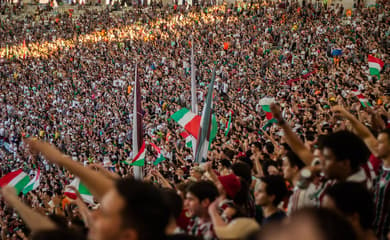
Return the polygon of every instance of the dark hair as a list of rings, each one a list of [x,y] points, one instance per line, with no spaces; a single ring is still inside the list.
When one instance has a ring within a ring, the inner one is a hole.
[[[274,146],[272,142],[266,142],[265,145],[265,147],[268,153],[270,154],[274,153]]]
[[[229,149],[224,149],[223,152],[231,161],[234,157],[235,153],[233,150]]]
[[[333,200],[336,205],[337,209],[346,215],[352,215],[356,213],[359,214],[360,225],[365,229],[371,228],[374,217],[374,204],[373,199],[370,193],[361,183],[351,182],[341,182],[332,186],[326,190],[326,194]]]
[[[289,150],[286,154],[286,156],[288,160],[291,167],[297,167],[299,169],[303,169],[301,168],[305,167],[305,163],[300,159],[298,155],[296,155],[293,151]]]
[[[176,219],[178,219],[182,211],[183,207],[183,201],[178,194],[174,190],[166,188],[165,187],[162,191],[164,198],[169,209],[172,217],[173,217]]]
[[[262,149],[262,144],[259,142],[253,142],[252,145],[260,150]]]
[[[274,195],[275,197],[274,201],[273,202],[274,206],[277,206],[284,198],[287,195],[288,191],[286,184],[283,177],[278,175],[271,175],[260,178],[262,179],[260,180],[266,184],[266,191],[267,195]]]
[[[50,240],[54,239],[59,240],[70,240],[68,239],[77,240],[87,240],[86,236],[82,234],[75,231],[71,231],[70,229],[64,230],[66,229],[56,229],[54,230],[45,230],[36,232],[31,235],[31,240]]]
[[[247,184],[251,184],[252,180],[251,169],[249,165],[247,163],[243,162],[237,162],[232,165],[232,170],[234,174],[244,179],[249,183]]]
[[[184,234],[176,234],[168,236],[167,235],[167,240],[202,240],[203,238],[195,236],[191,236]]]
[[[121,197],[124,199],[125,205],[121,212],[122,216],[122,223],[123,227],[132,228],[136,230],[140,240],[146,240],[163,239],[165,235],[165,229],[168,223],[169,217],[170,215],[169,208],[164,201],[160,200],[163,199],[163,195],[161,191],[151,184],[130,178],[124,178],[116,181],[116,189]]]
[[[226,159],[221,159],[219,162],[222,166],[227,168],[231,168],[232,165],[230,161]]]
[[[209,199],[211,203],[212,202],[219,196],[219,193],[217,188],[213,182],[209,181],[200,181],[192,184],[188,187],[187,191],[195,196],[200,200],[198,201],[204,201],[202,200]]]
[[[348,160],[350,161],[351,169],[354,171],[358,170],[358,169],[362,164],[366,163],[369,157],[370,153],[366,145],[358,136],[351,132],[343,130],[344,131],[339,131],[328,135],[323,139],[321,148],[329,148],[333,153],[335,155],[336,161],[343,161]]]
[[[344,218],[340,215],[333,211],[329,209],[323,208],[316,208],[305,208],[298,211],[292,214],[291,219],[294,223],[294,218],[302,216],[309,216],[314,224],[318,229],[323,239],[330,240],[356,240],[357,236],[354,230],[352,225]]]

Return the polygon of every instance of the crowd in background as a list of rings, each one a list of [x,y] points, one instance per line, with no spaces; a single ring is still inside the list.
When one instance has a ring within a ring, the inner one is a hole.
[[[0,176],[21,168],[33,176],[38,168],[42,173],[39,187],[25,195],[19,194],[22,201],[44,216],[49,215],[57,230],[69,227],[82,235],[88,232],[91,239],[121,239],[124,230],[111,223],[85,217],[91,211],[103,212],[112,206],[104,200],[112,185],[128,203],[157,209],[166,208],[177,221],[170,221],[163,210],[158,214],[150,210],[139,214],[135,210],[126,224],[137,226],[138,237],[122,239],[162,239],[161,229],[168,225],[167,233],[181,233],[205,239],[378,239],[389,239],[390,221],[390,133],[387,128],[390,121],[389,51],[390,47],[389,2],[379,0],[376,5],[357,9],[349,17],[342,5],[330,6],[292,3],[286,5],[269,2],[256,2],[204,7],[194,6],[170,6],[139,9],[131,8],[120,11],[84,9],[84,13],[76,17],[71,13],[53,14],[49,11],[41,11],[24,19],[8,17],[1,20],[0,29]],[[213,106],[218,125],[218,133],[210,147],[207,164],[195,164],[192,150],[180,135],[183,129],[169,117],[183,107],[191,108],[191,50],[194,46],[199,114],[203,108],[212,71],[216,67]],[[141,86],[145,140],[158,146],[166,159],[157,166],[152,165],[158,154],[151,146],[147,146],[146,165],[143,169],[145,180],[158,187],[159,191],[146,183],[130,180],[134,167],[122,162],[135,156],[132,150],[133,83],[136,63]],[[78,175],[85,181],[82,171],[76,171],[64,160],[51,160],[54,146],[90,171],[101,174],[101,187],[85,182],[100,204],[86,206],[80,201],[72,201],[64,196],[65,187]],[[25,224],[6,202],[15,203],[15,199],[0,202],[0,216],[3,239],[26,239],[35,228]],[[367,55],[381,59],[385,64],[379,77],[369,74]],[[260,100],[272,97],[277,104],[270,107],[276,123],[270,124]],[[48,42],[57,42],[70,39],[54,50],[44,50]],[[157,234],[149,236],[142,225],[143,218]],[[370,105],[361,103],[356,95],[358,90]],[[85,39],[97,32],[101,33],[93,42]],[[141,203],[134,198],[137,193],[146,201]],[[231,114],[231,130],[225,130]],[[333,55],[334,50],[341,50],[342,55]],[[3,193],[13,194],[11,190],[4,188]],[[160,216],[161,223],[151,220]],[[171,206],[164,205],[166,197]]]

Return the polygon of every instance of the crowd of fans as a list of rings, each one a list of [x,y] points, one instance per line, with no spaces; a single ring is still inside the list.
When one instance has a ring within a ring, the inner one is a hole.
[[[50,11],[39,11],[36,15],[23,18],[6,17],[0,21],[0,176],[21,168],[33,177],[40,168],[40,186],[27,194],[16,194],[11,187],[1,188],[0,219],[2,239],[85,239],[153,239],[327,239],[390,239],[390,104],[389,93],[390,5],[388,1],[378,1],[376,5],[355,9],[350,16],[342,6],[292,2],[280,4],[265,1],[211,6],[162,6],[150,8],[131,8],[121,11],[85,9],[80,16],[72,16],[72,12],[54,14]],[[180,135],[183,129],[169,117],[183,107],[191,108],[191,47],[194,47],[199,115],[203,108],[212,71],[216,67],[213,108],[218,124],[218,133],[210,146],[207,163],[195,164],[192,150]],[[141,83],[144,139],[157,145],[166,159],[156,166],[152,164],[158,153],[148,144],[143,181],[131,179],[134,167],[122,162],[135,156],[132,150],[132,130],[133,89],[135,66]],[[78,176],[95,198],[96,204],[84,203],[80,197],[73,201],[64,195],[65,187]],[[379,77],[369,74],[367,55],[373,55],[385,63]],[[265,98],[273,98],[275,103],[269,107],[276,123],[270,124],[260,103]],[[363,105],[355,95],[358,91],[366,100]],[[225,130],[231,114],[231,130]]]

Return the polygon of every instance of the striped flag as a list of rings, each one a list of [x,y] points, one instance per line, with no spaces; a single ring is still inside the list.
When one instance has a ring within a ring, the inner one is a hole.
[[[186,142],[186,146],[190,148],[192,148],[192,137],[187,131],[183,131],[183,132],[179,134],[184,138]]]
[[[136,166],[141,167],[145,165],[145,154],[146,156],[145,142],[143,142],[138,152],[135,157],[131,161],[127,160],[126,159],[125,163],[130,165],[132,166]],[[134,151],[133,153],[135,153]]]
[[[165,159],[162,153],[161,154],[161,149],[156,146],[158,145],[156,145],[152,142],[150,142],[150,146],[151,144],[152,146],[156,151],[158,155],[156,160],[153,162],[153,166],[154,164],[155,166],[159,164],[160,163],[165,160]]]
[[[186,108],[182,108],[171,116],[171,120],[172,119],[185,129],[188,133],[195,137],[195,139],[198,139],[199,129],[201,118],[200,116],[190,111]]]
[[[26,194],[30,191],[37,189],[40,183],[40,170],[39,168],[36,172],[36,173],[33,179],[30,180],[30,181],[25,187],[22,192],[24,193],[22,194]]]
[[[380,73],[384,66],[384,62],[382,60],[371,55],[368,55],[368,63],[369,67],[370,75],[376,75],[380,80]]]
[[[225,136],[227,136],[231,128],[231,121],[232,113],[233,112],[229,111],[229,119],[227,123],[226,122],[225,132]]]
[[[75,187],[78,191],[80,194],[83,201],[90,204],[95,204],[94,199],[92,195],[89,190],[88,190],[84,184],[82,184],[79,178],[75,178],[67,187],[66,185],[64,195],[72,199],[76,199],[77,197],[76,193],[71,189],[68,186],[71,186]]]
[[[15,188],[18,195],[21,192],[29,182],[30,180],[29,176],[20,169],[19,170],[12,172],[4,176],[0,179],[0,187],[7,186],[11,186]]]
[[[212,100],[215,78],[216,70],[216,66],[213,71],[213,73],[211,81],[209,85],[208,90],[206,101],[203,111],[199,131],[196,152],[195,162],[199,163],[201,162],[205,162],[207,159],[207,155],[209,147],[209,143],[211,130],[212,114]]]
[[[277,122],[277,120],[273,118],[273,115],[270,109],[270,105],[273,103],[275,103],[275,98],[271,97],[265,97],[261,99],[259,103],[264,111],[266,112],[266,119],[268,120],[266,124],[261,128],[264,130],[265,130],[269,127],[273,125],[273,124]]]
[[[266,114],[266,118],[269,120],[273,119],[273,117],[272,113],[270,109],[270,105],[275,102],[275,98],[269,97],[265,97],[261,99],[259,103],[261,106],[264,112],[265,110]]]
[[[366,97],[365,99],[365,96],[358,90],[352,90],[352,92],[359,100],[363,107],[367,107],[367,106],[371,107],[372,105]]]
[[[136,179],[142,179],[143,177],[142,166],[144,166],[145,152],[145,143],[143,139],[142,109],[141,108],[141,94],[140,85],[138,77],[137,72],[138,65],[136,63],[135,70],[135,84],[133,92],[134,96],[133,120],[133,134],[132,143],[133,153],[138,153],[136,157],[132,161],[131,165],[134,165],[134,175]]]

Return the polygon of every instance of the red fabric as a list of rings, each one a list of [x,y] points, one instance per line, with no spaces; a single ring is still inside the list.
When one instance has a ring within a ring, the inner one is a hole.
[[[228,174],[230,175],[223,176],[219,176],[218,178],[224,188],[225,191],[228,196],[233,199],[236,195],[241,189],[241,183],[238,177],[234,174]]]
[[[187,229],[188,226],[191,218],[190,214],[187,209],[183,209],[178,219],[177,220],[177,225],[182,229]]]

